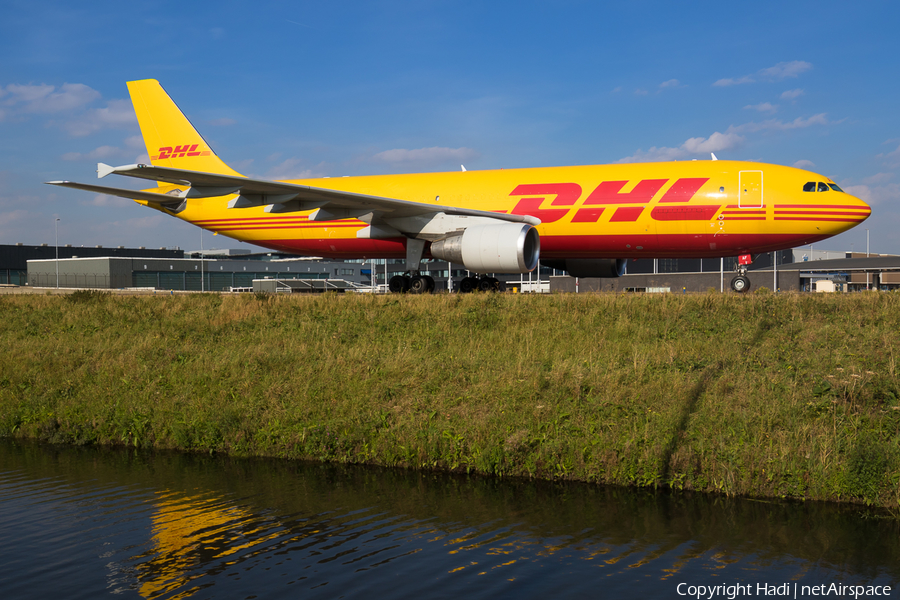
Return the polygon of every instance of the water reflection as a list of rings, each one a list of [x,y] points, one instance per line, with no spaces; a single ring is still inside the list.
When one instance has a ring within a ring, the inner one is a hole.
[[[16,597],[40,597],[57,589],[62,577],[86,598],[110,592],[148,598],[321,596],[326,597],[388,596],[493,597],[497,595],[595,597],[599,592],[674,597],[677,583],[705,584],[748,582],[860,583],[890,585],[900,580],[898,523],[866,517],[856,510],[821,504],[788,504],[577,485],[566,485],[261,460],[234,460],[180,455],[53,447],[0,441],[0,580],[11,583]]]

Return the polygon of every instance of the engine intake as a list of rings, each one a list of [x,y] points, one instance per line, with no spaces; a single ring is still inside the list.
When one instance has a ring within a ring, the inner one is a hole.
[[[516,223],[497,223],[499,224],[475,225],[441,239],[432,242],[430,250],[433,257],[445,261],[464,265],[466,269],[478,273],[523,273],[531,271],[537,266],[540,248],[539,234],[532,225]]]

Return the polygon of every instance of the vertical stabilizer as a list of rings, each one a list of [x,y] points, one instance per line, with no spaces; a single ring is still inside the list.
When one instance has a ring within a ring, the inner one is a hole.
[[[128,88],[147,150],[152,164],[156,166],[176,168],[204,172],[240,176],[218,157],[157,81],[148,79],[126,83]]]

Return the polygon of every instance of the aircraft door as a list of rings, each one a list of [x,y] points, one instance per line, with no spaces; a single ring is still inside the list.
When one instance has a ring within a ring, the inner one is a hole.
[[[763,188],[763,171],[739,171],[739,208],[762,208],[764,205]]]

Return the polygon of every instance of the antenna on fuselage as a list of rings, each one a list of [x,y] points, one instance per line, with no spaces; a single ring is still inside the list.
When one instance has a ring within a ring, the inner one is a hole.
[[[718,160],[716,156],[712,151],[711,154],[711,159],[712,161],[716,161]]]

